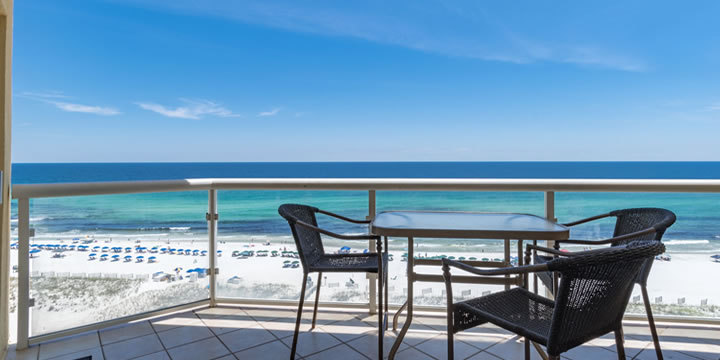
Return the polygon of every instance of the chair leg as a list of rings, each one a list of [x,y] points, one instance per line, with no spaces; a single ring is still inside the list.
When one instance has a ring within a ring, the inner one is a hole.
[[[318,307],[320,292],[321,282],[322,276],[322,272],[319,272],[318,279],[316,287],[316,294],[314,306],[313,317],[312,322],[311,329],[314,329],[316,325],[316,320]]]
[[[385,312],[384,316],[385,326],[385,330],[389,329],[388,328],[388,322],[387,320],[389,308],[389,300],[388,302],[389,296],[388,288],[389,278],[389,273],[388,268],[385,268],[385,275],[384,282],[385,290],[384,288],[385,294],[385,309],[384,307]],[[387,242],[386,245],[387,247]]]
[[[383,287],[384,269],[382,265],[379,265],[378,282],[378,347],[378,359],[383,359],[384,351],[383,352],[384,338],[384,332],[385,328],[384,317],[383,299],[384,301],[383,292]],[[379,263],[382,263],[381,259]],[[382,253],[379,254],[382,255]]]
[[[621,330],[617,330],[613,333],[615,334],[616,345],[618,357],[619,360],[624,360],[626,359],[625,355],[624,346],[624,338]]]
[[[304,302],[308,274],[304,272],[300,296],[296,322],[293,340],[290,356],[290,360],[293,360],[295,357],[298,337],[301,320],[302,314],[302,310]]]
[[[647,288],[643,285],[641,285],[641,290],[650,328],[655,348],[657,357],[659,360],[663,360],[663,357],[656,328],[647,290]]]
[[[530,360],[530,344],[531,340],[529,338],[525,337],[524,340],[524,356],[525,360]]]

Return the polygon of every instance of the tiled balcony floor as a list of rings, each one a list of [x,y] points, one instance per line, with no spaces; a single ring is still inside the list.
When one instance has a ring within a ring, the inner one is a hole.
[[[10,351],[8,359],[34,359],[72,360],[88,358],[114,360],[137,359],[149,360],[256,359],[286,359],[289,355],[295,318],[295,310],[287,307],[224,306],[188,311],[78,335],[35,346],[20,352]],[[299,359],[337,359],[348,360],[376,359],[376,317],[360,311],[320,308],[316,330],[309,332],[311,312],[305,311],[298,346]],[[720,359],[720,326],[674,324],[658,324],[665,359]],[[456,359],[522,359],[522,343],[511,333],[493,326],[486,325],[458,335],[455,344]],[[445,319],[440,313],[417,313],[413,323],[396,358],[420,360],[429,359],[445,359],[446,353]],[[624,327],[626,341],[625,348],[629,359],[656,359],[647,324],[640,322],[625,322]],[[609,335],[564,354],[564,358],[577,360],[616,359],[614,337]],[[386,356],[395,338],[395,334],[390,330],[386,334]],[[538,355],[533,352],[533,359],[540,359]]]

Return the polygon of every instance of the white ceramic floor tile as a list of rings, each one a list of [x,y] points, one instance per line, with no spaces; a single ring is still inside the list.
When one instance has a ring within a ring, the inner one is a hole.
[[[241,351],[234,354],[238,359],[287,359],[290,354],[290,349],[277,339],[276,341]]]
[[[338,340],[321,330],[317,329],[311,332],[307,332],[303,333],[298,336],[297,347],[296,353],[303,357],[322,351],[336,345],[341,344]],[[287,337],[281,340],[289,347],[292,347],[293,337]]]
[[[372,333],[346,343],[357,351],[372,359],[377,359],[378,348],[377,332]],[[387,331],[385,334],[383,340],[383,357],[386,359],[390,351],[397,338],[394,333]],[[408,344],[404,342],[400,344],[399,351],[401,351],[408,348]]]
[[[173,314],[149,320],[156,332],[161,332],[183,326],[205,326],[201,319],[192,312],[182,312],[184,313]]]
[[[367,358],[353,349],[346,345],[342,344],[329,349],[328,349],[305,358],[307,360],[336,360],[340,359],[345,360],[367,360]]]
[[[447,337],[443,335],[431,339],[420,344],[415,347],[419,350],[438,359],[447,358],[447,354],[448,346]],[[454,357],[457,359],[464,359],[473,355],[481,351],[481,350],[475,347],[461,341],[454,341]]]
[[[37,360],[39,352],[39,345],[31,346],[26,349],[19,351],[15,351],[15,347],[16,346],[12,345],[8,348],[8,352],[6,360]]]
[[[167,350],[172,360],[187,360],[210,359],[215,359],[230,354],[229,350],[215,337],[213,337],[188,344],[170,349]]]
[[[277,340],[272,334],[257,324],[253,327],[239,330],[223,334],[219,336],[220,340],[234,353],[248,348]]]
[[[103,352],[101,347],[95,347],[97,348],[88,349],[81,351],[52,358],[50,360],[75,360],[86,357],[90,356],[92,360],[103,360],[104,358]]]
[[[512,338],[502,341],[484,350],[489,353],[503,359],[520,359],[524,358],[524,343],[519,341],[517,337],[512,337]],[[533,346],[530,346],[531,359],[536,360],[541,360],[541,358]]]
[[[52,342],[46,343],[40,345],[39,358],[40,360],[44,360],[62,355],[69,354],[89,349],[100,347],[99,337],[97,332],[90,332],[92,333],[83,334],[57,340]]]
[[[324,325],[320,327],[323,331],[328,333],[337,338],[344,343],[355,339],[367,334],[375,331],[376,329],[368,324],[356,318],[351,319],[346,321],[341,321],[330,324]]]
[[[434,360],[433,358],[413,348],[408,348],[398,352],[395,357],[396,360]]]
[[[136,323],[123,325],[109,328],[99,331],[100,339],[103,345],[105,345],[145,335],[153,334],[154,330],[148,321],[142,321]]]
[[[160,332],[157,334],[166,349],[168,349],[187,344],[195,341],[209,338],[214,336],[210,330],[203,325],[199,326],[184,326],[171,329],[166,331]]]
[[[219,335],[236,330],[257,326],[257,322],[247,315],[228,315],[218,316],[215,315],[211,316],[205,316],[201,318],[203,322],[215,335]]]
[[[137,358],[133,359],[134,360],[170,360],[170,358],[166,351],[159,351],[161,352],[157,352]]]
[[[105,354],[106,360],[123,360],[130,359],[154,353],[163,350],[163,347],[158,337],[154,334],[148,335],[106,345],[103,348]]]

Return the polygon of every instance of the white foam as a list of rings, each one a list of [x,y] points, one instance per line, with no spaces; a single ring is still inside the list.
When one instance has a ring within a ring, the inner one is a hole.
[[[668,241],[664,241],[662,242],[666,245],[685,245],[704,244],[708,244],[710,240],[670,240]]]

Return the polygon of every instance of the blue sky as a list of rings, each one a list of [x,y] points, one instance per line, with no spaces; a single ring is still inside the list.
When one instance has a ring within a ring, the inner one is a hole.
[[[71,1],[22,0],[15,3],[13,78],[13,158],[14,162],[217,161],[311,161],[674,160],[720,160],[720,110],[720,1],[679,2],[650,1],[614,2],[541,1],[531,2],[498,2],[421,0],[377,1],[305,1],[77,0]]]

